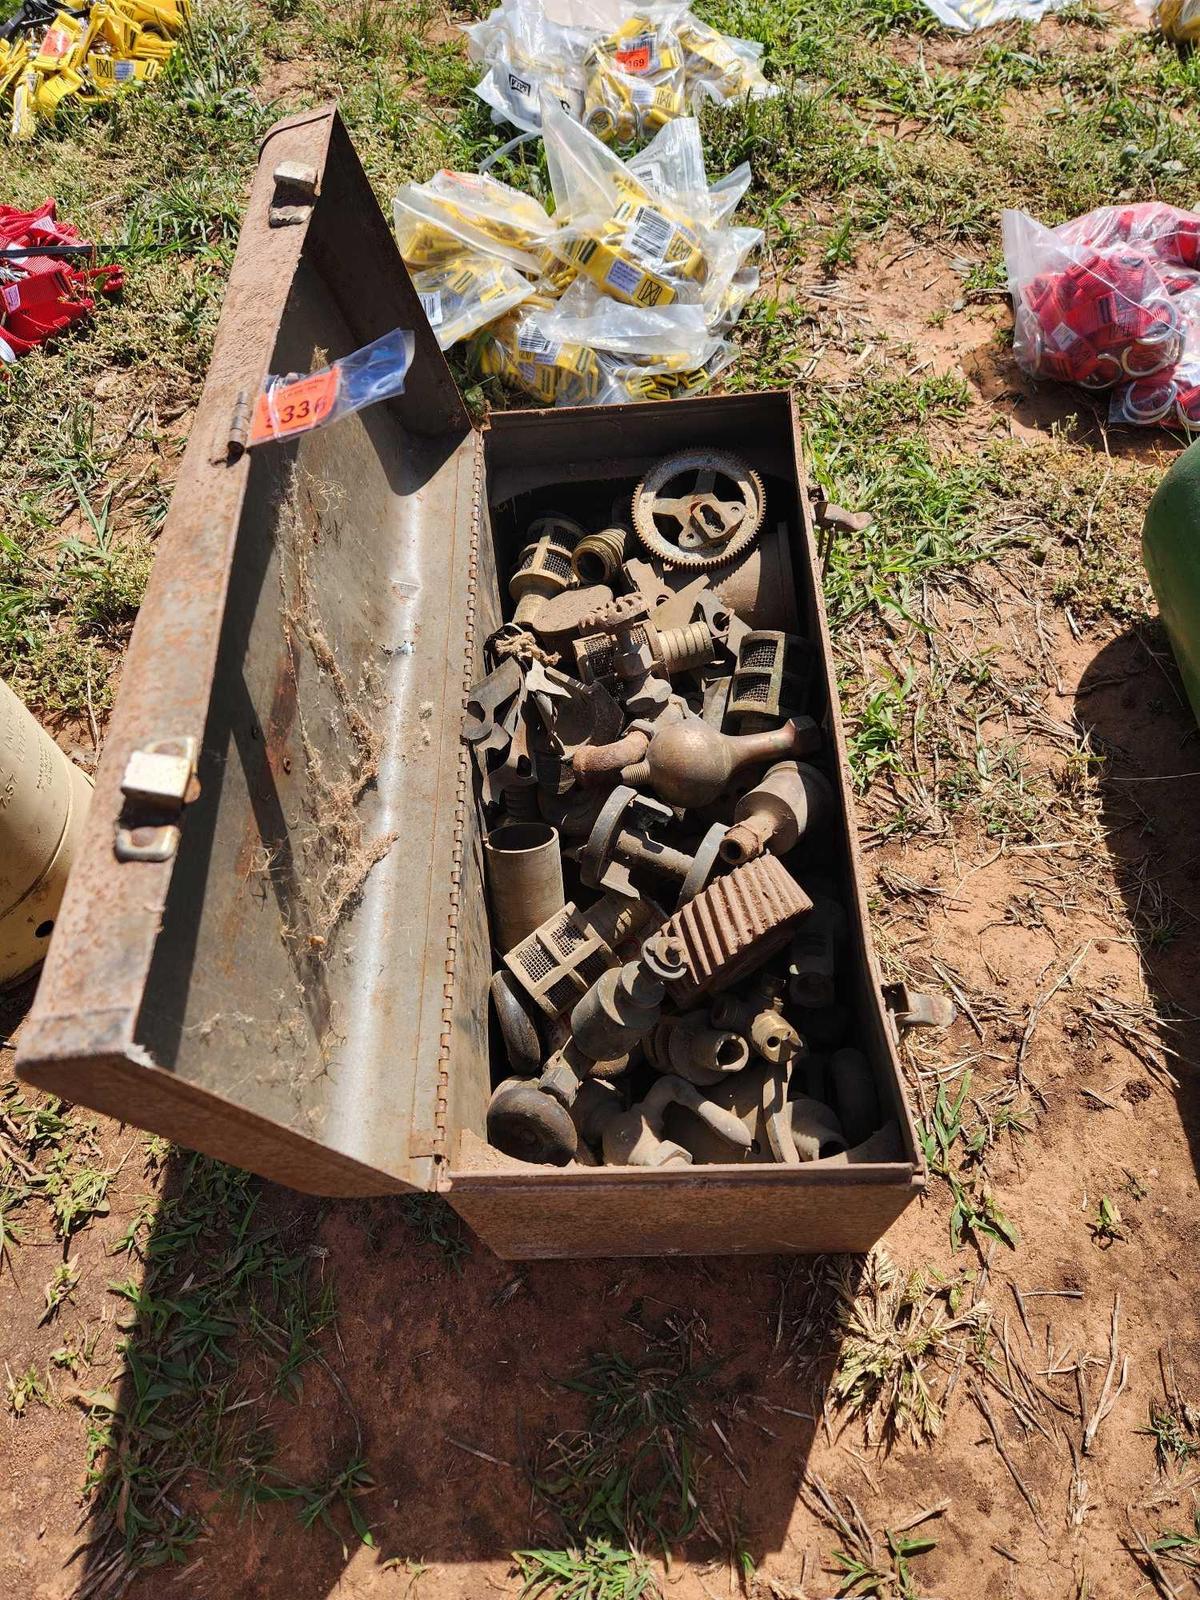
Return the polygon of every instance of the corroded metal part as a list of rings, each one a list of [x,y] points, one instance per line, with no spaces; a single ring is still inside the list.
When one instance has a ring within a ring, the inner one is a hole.
[[[813,895],[813,910],[796,931],[789,950],[788,965],[788,995],[795,1004],[809,1010],[819,1010],[833,1006],[836,999],[836,979],[838,956],[848,933],[848,920],[843,907],[829,896]]]
[[[622,526],[613,526],[585,536],[575,547],[572,553],[572,569],[580,584],[607,584],[620,572],[631,536],[629,530]]]
[[[674,1073],[700,1086],[712,1085],[747,1066],[750,1055],[749,1045],[739,1033],[710,1025],[708,1017],[702,1010],[683,1015],[662,1018],[646,1041],[646,1051],[652,1064],[660,1073]]]
[[[800,1161],[805,1162],[832,1157],[846,1152],[849,1142],[839,1118],[829,1106],[817,1100],[801,1096],[789,1101],[788,1105],[791,1134]]]
[[[804,1052],[804,1044],[797,1030],[776,1006],[761,1004],[727,995],[720,995],[711,1010],[714,1026],[735,1030],[762,1057],[773,1064],[789,1061]]]
[[[850,1047],[835,1051],[830,1064],[831,1085],[848,1145],[856,1145],[867,1139],[878,1129],[881,1119],[878,1093],[874,1076],[869,1063],[861,1051]]]
[[[563,908],[565,901],[560,838],[556,829],[545,823],[506,823],[490,832],[483,844],[494,943],[500,951],[510,950]]]
[[[812,828],[821,826],[833,813],[835,803],[832,789],[827,779],[815,768],[804,763],[782,762],[771,768],[756,787],[740,797],[735,806],[733,823],[722,846],[722,858],[735,866],[770,849],[775,854],[787,854]]]
[[[544,644],[555,650],[565,650],[580,633],[582,619],[611,601],[613,597],[611,589],[604,585],[595,584],[582,588],[567,588],[545,601],[532,621],[533,630]]]
[[[578,1136],[570,1113],[552,1097],[527,1080],[516,1078],[506,1080],[495,1090],[488,1105],[486,1125],[489,1142],[502,1152],[516,1159],[544,1165],[565,1166],[574,1158],[578,1145]]]
[[[644,768],[625,776],[631,784],[647,783],[661,799],[679,807],[699,807],[711,803],[725,790],[734,774],[749,765],[809,753],[820,740],[819,731],[811,718],[797,716],[776,729],[740,736],[723,734],[699,718],[693,718],[656,730],[647,751]]]
[[[542,1047],[535,1023],[527,1007],[527,1002],[512,973],[501,968],[491,977],[490,992],[498,1024],[511,1071],[516,1076],[526,1078],[537,1076],[541,1066]]]
[[[601,888],[632,897],[640,897],[644,878],[669,878],[680,885],[677,905],[682,906],[703,888],[719,864],[720,846],[726,831],[719,823],[710,828],[693,855],[661,843],[656,835],[675,820],[671,808],[621,783],[609,794],[579,855],[582,880],[590,887]]]
[[[730,689],[727,714],[745,733],[776,725],[780,719],[806,713],[811,703],[813,678],[817,668],[817,654],[807,639],[780,631],[760,630],[744,633],[737,647],[737,660]]]
[[[750,1147],[751,1137],[743,1121],[734,1113],[701,1094],[693,1084],[676,1075],[664,1075],[655,1082],[642,1101],[630,1107],[629,1111],[612,1116],[604,1127],[602,1137],[605,1164],[611,1165],[660,1167],[691,1164],[691,1156],[682,1146],[662,1139],[664,1120],[669,1106],[685,1107],[712,1136],[732,1150],[734,1156]]]
[[[620,738],[609,743],[583,746],[575,752],[572,761],[575,777],[583,786],[597,788],[617,783],[623,767],[640,761],[644,756],[649,743],[649,735],[643,730],[631,729]]]
[[[625,1054],[645,1036],[659,1019],[665,995],[664,980],[651,970],[644,958],[605,971],[573,1008],[571,1014],[571,1036],[576,1047],[593,1060],[610,1060]]]
[[[528,529],[529,541],[522,550],[508,585],[510,597],[517,603],[512,621],[520,627],[530,627],[548,600],[566,590],[574,581],[571,565],[571,555],[575,537],[583,536],[583,530],[568,519],[549,515],[538,519]]]
[[[787,942],[792,928],[812,909],[809,898],[774,856],[765,856],[716,879],[665,923],[662,933],[682,942],[687,960],[687,975],[672,986],[672,998],[684,1008],[701,993],[725,989],[758,967]]]
[[[603,972],[617,963],[620,945],[662,919],[661,911],[652,901],[606,895],[585,910],[570,903],[504,955],[505,965],[533,1002],[548,1018],[563,1015],[580,999]]]
[[[761,477],[741,458],[727,451],[699,449],[680,452],[660,459],[635,488],[632,507],[634,529],[645,550],[671,566],[700,570],[727,564],[751,547],[759,535],[765,511],[765,489]],[[718,481],[731,486],[718,494]]]

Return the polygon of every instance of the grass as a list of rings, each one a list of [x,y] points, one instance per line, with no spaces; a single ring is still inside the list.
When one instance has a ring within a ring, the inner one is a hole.
[[[666,1332],[637,1359],[612,1352],[599,1352],[575,1375],[562,1381],[563,1390],[583,1397],[586,1410],[585,1426],[561,1433],[550,1441],[534,1469],[534,1492],[574,1544],[586,1547],[590,1541],[611,1542],[624,1549],[652,1547],[664,1553],[694,1532],[699,1520],[701,1477],[706,1454],[701,1448],[700,1406],[711,1406],[713,1363],[696,1364],[687,1333]]]
[[[944,1280],[922,1269],[901,1273],[881,1246],[867,1256],[861,1278],[850,1272],[845,1258],[835,1258],[831,1269],[839,1303],[841,1345],[829,1393],[866,1422],[869,1437],[890,1445],[906,1438],[915,1443],[931,1442],[941,1430],[944,1413],[935,1385],[964,1360],[984,1362],[990,1339],[990,1310],[983,1300],[964,1305],[969,1280],[963,1278]]]
[[[1015,1134],[1028,1131],[1028,1125],[1010,1090],[992,1115],[977,1101],[969,1105],[973,1074],[968,1070],[961,1075],[956,1093],[944,1081],[939,1083],[930,1113],[917,1128],[928,1169],[947,1183],[953,1200],[949,1224],[950,1248],[957,1251],[968,1238],[982,1245],[991,1240],[1016,1248],[1019,1238],[1017,1229],[1001,1211],[982,1176],[982,1161],[987,1150],[1005,1130]],[[969,1120],[972,1109],[977,1120]]]
[[[651,1568],[642,1557],[626,1549],[618,1548],[602,1540],[589,1540],[582,1550],[525,1550],[516,1552],[514,1558],[521,1583],[521,1600],[538,1600],[545,1596],[554,1596],[558,1600],[656,1600],[661,1591]]]

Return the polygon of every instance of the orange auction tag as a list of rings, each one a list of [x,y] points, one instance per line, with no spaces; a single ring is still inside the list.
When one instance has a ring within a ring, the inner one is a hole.
[[[339,369],[334,366],[308,376],[289,381],[276,382],[258,397],[248,443],[253,445],[274,439],[286,438],[318,426],[327,419],[338,397]]]
[[[621,68],[626,72],[635,75],[644,73],[649,69],[651,62],[651,47],[649,43],[642,43],[635,47],[627,50],[619,50],[616,54],[616,59]]]

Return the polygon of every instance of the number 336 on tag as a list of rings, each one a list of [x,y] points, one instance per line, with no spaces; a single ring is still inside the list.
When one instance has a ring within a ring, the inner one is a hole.
[[[338,398],[339,374],[336,366],[308,376],[285,382],[276,382],[258,396],[249,441],[251,446],[275,439],[287,438],[318,426],[328,418]]]

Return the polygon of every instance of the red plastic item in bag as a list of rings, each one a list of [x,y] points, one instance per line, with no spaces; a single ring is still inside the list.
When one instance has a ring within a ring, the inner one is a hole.
[[[95,293],[114,294],[124,286],[120,266],[91,267],[95,249],[72,226],[57,219],[55,202],[52,198],[30,213],[0,206],[0,363],[9,363],[88,318],[95,311]],[[66,254],[47,254],[38,251],[62,251]]]
[[[1110,420],[1146,426],[1169,420],[1194,428],[1195,402],[1182,405],[1171,379],[1191,345],[1200,346],[1200,215],[1155,202],[1118,207],[1104,207],[1050,230],[1019,211],[1003,213],[1004,247],[1015,316],[1014,346],[1019,364],[1033,376],[1071,382],[1089,390],[1113,389]]]

